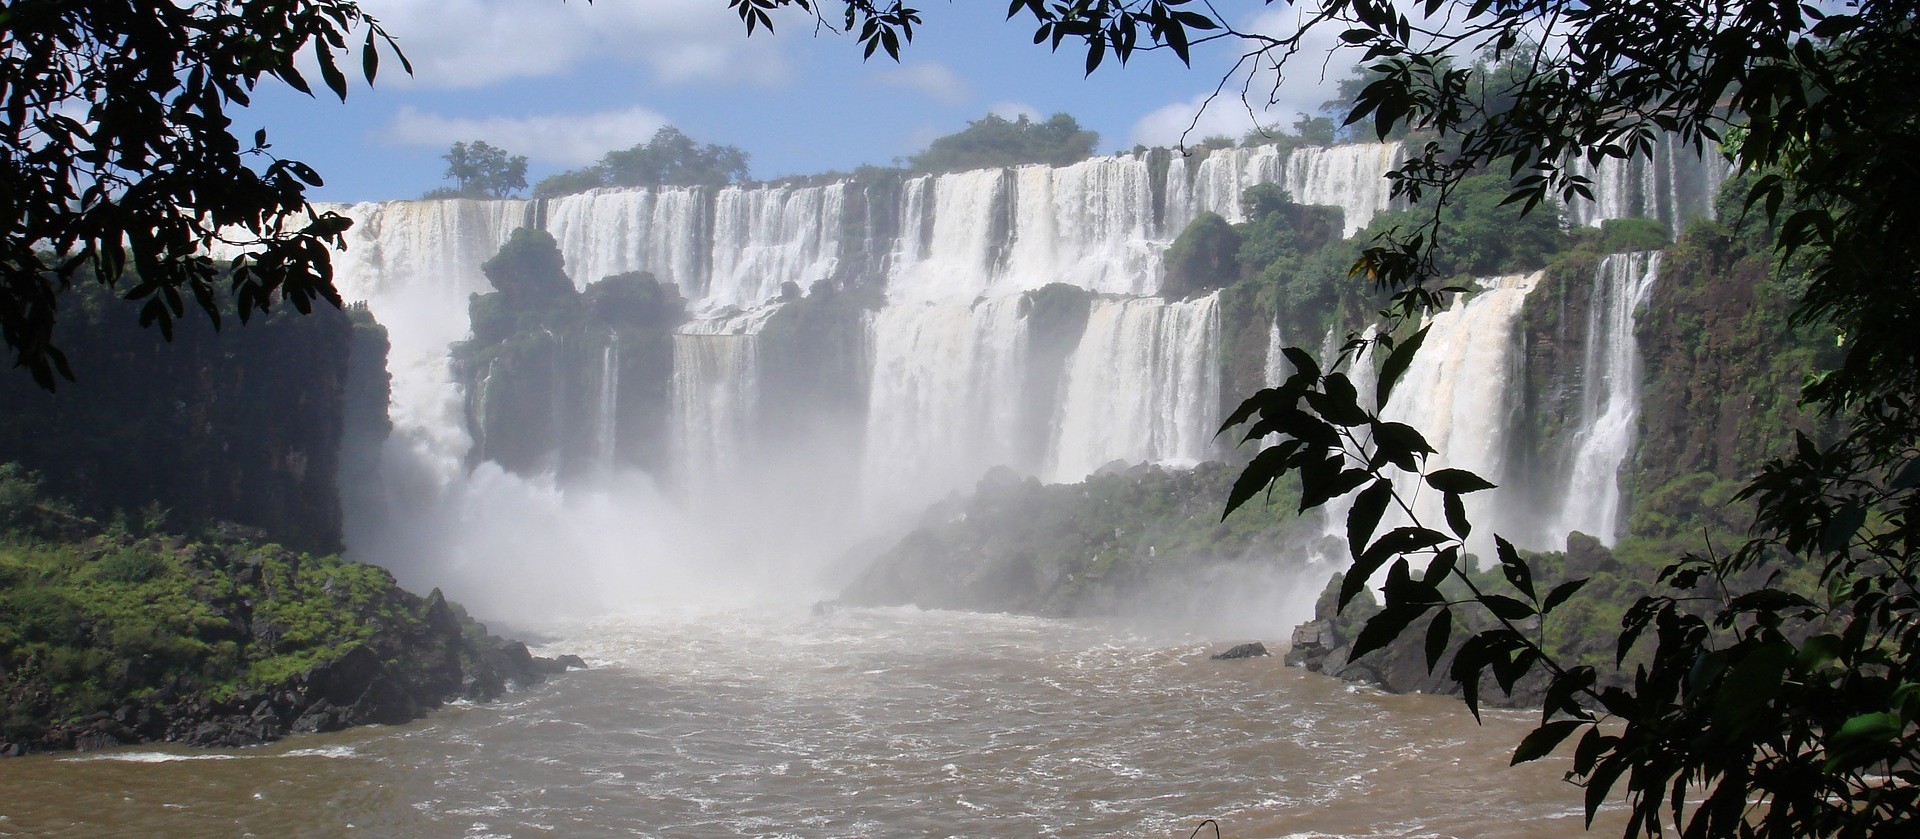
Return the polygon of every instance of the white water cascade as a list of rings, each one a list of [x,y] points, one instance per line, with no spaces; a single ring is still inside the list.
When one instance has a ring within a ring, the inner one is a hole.
[[[1018,297],[1001,297],[970,304],[940,303],[890,306],[872,315],[869,328],[873,366],[867,422],[864,494],[877,510],[895,514],[970,485],[986,468],[1002,465],[1029,472],[1034,465],[1016,462],[1020,398],[1027,371],[1027,333]]]
[[[1174,158],[1168,176],[1166,219],[1169,230],[1175,235],[1202,212],[1213,212],[1234,223],[1246,220],[1240,197],[1249,186],[1279,182],[1298,203],[1339,207],[1343,215],[1346,236],[1368,226],[1373,216],[1391,208],[1391,184],[1385,177],[1401,160],[1405,152],[1399,142],[1298,148],[1284,155],[1272,146],[1214,150],[1196,165],[1183,158]]]
[[[541,201],[391,202],[346,208],[358,222],[338,266],[341,291],[368,304],[392,335],[393,406],[382,510],[350,513],[349,546],[374,560],[477,570],[566,551],[590,557],[591,573],[546,581],[587,600],[623,596],[609,580],[631,579],[634,551],[704,557],[769,552],[778,540],[745,540],[745,530],[790,533],[796,517],[849,541],[878,520],[900,521],[1001,466],[1049,481],[1077,481],[1113,462],[1185,466],[1220,456],[1222,297],[1159,298],[1161,254],[1200,211],[1240,219],[1239,192],[1256,183],[1283,183],[1299,200],[1341,207],[1350,232],[1390,207],[1384,175],[1403,155],[1394,143],[1278,152],[1272,147],[1217,150],[1200,159],[1121,154],[1062,167],[1028,166],[908,178],[903,183],[605,190]],[[616,338],[575,355],[577,391],[573,440],[610,467],[588,487],[472,463],[460,388],[448,367],[449,346],[467,336],[467,296],[490,289],[479,269],[517,227],[532,223],[553,234],[577,288],[621,272],[646,271],[678,288],[694,318],[671,335],[670,368],[644,365],[646,344]],[[1386,414],[1420,428],[1452,464],[1501,481],[1519,363],[1517,316],[1536,277],[1495,279],[1432,318],[1433,331]],[[868,295],[857,333],[840,342],[851,395],[825,435],[817,418],[787,418],[793,387],[770,396],[805,359],[764,356],[781,332],[768,326],[785,301],[817,284]],[[483,534],[498,520],[529,516],[568,536],[565,545],[537,547],[503,538],[429,546],[379,533],[382,519],[442,521],[451,532]],[[1086,317],[1034,323],[1050,284],[1072,285]],[[1266,381],[1275,384],[1291,372],[1277,351],[1286,337],[1277,319],[1269,330]],[[713,535],[751,509],[764,526]],[[1350,373],[1370,396],[1373,359],[1364,357]],[[780,452],[756,442],[778,431]],[[663,451],[642,458],[650,434]],[[1486,531],[1507,527],[1492,513]]]
[[[601,463],[611,464],[616,462],[617,445],[619,384],[619,337],[617,332],[609,332],[607,346],[603,349],[595,418],[596,452]]]
[[[1312,147],[1298,149],[1287,159],[1285,186],[1296,203],[1338,206],[1344,213],[1344,235],[1351,236],[1368,225],[1375,214],[1391,209],[1391,182],[1385,177],[1400,161],[1404,149],[1397,143],[1353,144],[1322,148]]]
[[[671,384],[674,458],[677,476],[691,496],[701,501],[711,500],[716,477],[736,474],[743,468],[745,443],[753,439],[751,423],[759,376],[756,336],[758,324],[747,325],[713,321],[695,321],[673,335],[674,366]]]
[[[1659,275],[1659,253],[1614,254],[1604,259],[1595,274],[1583,361],[1582,409],[1562,505],[1546,533],[1551,540],[1575,531],[1586,533],[1611,546],[1617,540],[1622,513],[1619,471],[1631,450],[1640,411],[1641,364],[1634,332],[1636,313],[1647,300]]]
[[[1270,325],[1263,374],[1263,383],[1269,387],[1276,387],[1283,383],[1291,374],[1290,365],[1284,357],[1285,344],[1279,318],[1275,317]]]
[[[1657,220],[1677,235],[1692,217],[1715,217],[1715,200],[1731,167],[1714,145],[1699,153],[1680,141],[1676,134],[1662,134],[1655,142],[1651,158],[1637,157],[1627,160],[1606,157],[1596,167],[1583,158],[1574,161],[1574,172],[1590,179],[1594,200],[1577,199],[1567,205],[1569,219],[1576,224],[1598,227],[1607,220],[1641,217]]]
[[[1131,462],[1150,461],[1189,466],[1211,458],[1221,389],[1215,356],[1219,328],[1218,293],[1192,301],[1172,304],[1153,298],[1101,301],[1095,304],[1079,346],[1069,361],[1064,403],[1057,424],[1058,432],[1049,479],[1058,482],[1078,481],[1115,458]]]
[[[1479,291],[1456,297],[1450,308],[1427,318],[1428,336],[1381,411],[1384,419],[1405,423],[1419,430],[1439,453],[1428,460],[1426,469],[1463,468],[1497,484],[1506,482],[1506,444],[1517,401],[1514,386],[1522,359],[1516,329],[1526,298],[1542,277],[1538,274],[1482,279]],[[1469,548],[1484,557],[1491,556],[1491,541],[1482,534],[1511,531],[1525,523],[1506,520],[1488,492],[1466,496],[1467,516],[1477,525]],[[1403,497],[1416,499],[1413,509],[1428,526],[1445,526],[1438,493],[1420,486],[1416,477],[1408,476],[1395,487]]]

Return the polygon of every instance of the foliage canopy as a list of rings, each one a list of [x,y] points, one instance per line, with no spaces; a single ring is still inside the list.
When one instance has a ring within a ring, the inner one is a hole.
[[[1082,129],[1073,117],[1064,113],[1056,113],[1043,122],[1035,122],[1023,114],[1012,120],[992,114],[971,122],[961,131],[935,139],[926,150],[909,159],[908,166],[913,171],[936,173],[1040,163],[1055,166],[1063,166],[1091,157],[1099,135]]]
[[[596,165],[559,173],[544,179],[534,188],[535,197],[548,197],[608,186],[627,187],[650,186],[723,186],[744,181],[748,175],[748,155],[738,147],[699,143],[673,126],[659,128],[648,142],[609,152]]]
[[[444,176],[457,184],[451,191],[436,190],[427,197],[461,197],[505,198],[527,187],[526,175],[529,160],[523,155],[513,155],[482,140],[470,142],[455,142],[443,157],[449,164]]]
[[[359,39],[360,73],[371,83],[385,51],[407,64],[379,24],[350,0],[188,0],[184,2],[19,0],[0,12],[0,227],[0,341],[43,388],[73,374],[52,333],[62,290],[87,272],[112,286],[132,267],[140,279],[123,296],[141,304],[140,320],[168,334],[191,300],[217,324],[220,320],[219,285],[228,287],[242,321],[283,299],[304,313],[318,300],[341,303],[330,277],[329,248],[340,243],[349,220],[311,208],[304,191],[322,182],[310,166],[272,156],[264,130],[244,139],[234,134],[228,108],[246,105],[263,79],[273,78],[303,93],[314,92],[296,59],[310,57],[326,89],[344,99],[349,81],[338,60]],[[214,263],[214,251],[233,254],[230,271]]]

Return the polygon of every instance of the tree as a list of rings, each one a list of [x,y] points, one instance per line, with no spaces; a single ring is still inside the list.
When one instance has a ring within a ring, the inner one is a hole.
[[[626,149],[608,152],[597,164],[581,169],[565,171],[542,180],[535,190],[536,197],[548,197],[607,186],[632,187],[659,186],[699,186],[718,187],[745,181],[748,176],[748,155],[738,147],[699,143],[673,126],[659,128],[649,141]]]
[[[361,75],[373,82],[383,50],[407,64],[380,25],[349,0],[185,0],[181,2],[20,0],[0,11],[0,182],[5,199],[0,206],[0,341],[43,388],[74,374],[52,336],[64,289],[89,272],[113,287],[132,269],[138,280],[122,296],[141,304],[139,319],[168,335],[190,298],[217,325],[220,321],[219,285],[226,285],[242,321],[282,300],[305,313],[317,299],[339,305],[327,255],[351,222],[337,214],[315,211],[304,192],[322,181],[309,166],[273,157],[264,130],[244,139],[234,134],[228,107],[245,105],[265,77],[313,93],[295,57],[310,56],[327,90],[344,99],[348,78],[337,62],[352,38],[363,38]],[[234,254],[230,266],[215,262],[213,252]]]
[[[1722,3],[1432,0],[1416,7],[1376,0],[1324,0],[1290,33],[1251,32],[1182,0],[1058,4],[1016,0],[1009,14],[1033,20],[1036,40],[1085,48],[1086,70],[1158,49],[1187,62],[1194,43],[1231,39],[1255,65],[1285,66],[1317,31],[1336,26],[1341,42],[1365,51],[1367,66],[1344,122],[1386,137],[1412,129],[1429,137],[1393,175],[1395,195],[1422,210],[1420,219],[1383,233],[1353,268],[1393,294],[1378,338],[1350,338],[1341,364],[1351,364],[1369,342],[1385,357],[1374,402],[1384,404],[1423,340],[1412,322],[1452,294],[1435,284],[1445,210],[1469,178],[1496,174],[1522,211],[1592,191],[1576,163],[1649,156],[1662,132],[1702,150],[1717,142],[1754,178],[1745,209],[1777,224],[1777,258],[1807,278],[1796,321],[1830,326],[1843,344],[1840,364],[1809,382],[1803,398],[1843,427],[1832,441],[1794,434],[1792,453],[1770,463],[1738,498],[1754,505],[1756,533],[1734,549],[1678,559],[1660,576],[1668,591],[1641,599],[1623,621],[1618,657],[1643,656],[1630,687],[1599,688],[1593,668],[1554,662],[1535,627],[1579,590],[1578,580],[1541,592],[1516,550],[1497,539],[1501,583],[1469,575],[1462,496],[1493,487],[1469,472],[1425,469],[1432,448],[1418,432],[1365,407],[1349,376],[1291,348],[1294,377],[1245,401],[1228,426],[1248,425],[1245,440],[1284,435],[1254,458],[1229,496],[1229,511],[1288,474],[1301,477],[1303,511],[1352,494],[1347,533],[1353,558],[1339,596],[1343,605],[1383,573],[1385,605],[1360,634],[1355,654],[1378,647],[1424,621],[1430,668],[1446,649],[1456,609],[1475,609],[1494,624],[1463,643],[1449,667],[1476,713],[1483,674],[1507,690],[1532,671],[1549,681],[1541,725],[1516,748],[1514,762],[1537,759],[1578,733],[1571,778],[1584,786],[1588,817],[1623,784],[1631,807],[1628,835],[1673,828],[1690,836],[1912,836],[1920,826],[1920,382],[1920,172],[1903,146],[1920,124],[1911,91],[1920,79],[1920,2],[1859,0],[1841,5],[1732,0]],[[910,6],[848,0],[844,24],[868,49],[895,53],[920,19]],[[1442,499],[1443,521],[1422,521],[1393,479],[1408,476]],[[751,30],[771,24],[765,9],[811,0],[730,0]],[[1819,590],[1799,593],[1777,582],[1786,568],[1814,568]],[[1409,521],[1374,538],[1390,507]]]
[[[507,151],[480,140],[471,143],[455,142],[443,159],[449,163],[444,177],[456,181],[456,186],[452,193],[433,197],[477,197],[504,198],[527,187],[526,174],[529,160],[523,155],[510,155]]]
[[[1043,122],[1034,122],[1022,114],[1012,121],[992,114],[971,122],[961,131],[935,139],[928,149],[908,160],[908,167],[916,171],[934,173],[1030,164],[1067,165],[1090,157],[1098,141],[1097,133],[1083,130],[1074,118],[1064,113],[1056,113]]]

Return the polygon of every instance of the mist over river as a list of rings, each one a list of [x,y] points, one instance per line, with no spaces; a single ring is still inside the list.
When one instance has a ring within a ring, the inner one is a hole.
[[[930,836],[1186,837],[1206,818],[1218,819],[1224,837],[1548,837],[1580,832],[1579,790],[1561,781],[1557,760],[1507,769],[1508,752],[1528,728],[1528,714],[1495,711],[1478,727],[1456,698],[1386,695],[1266,660],[1210,661],[1217,644],[1081,622],[907,609],[847,609],[816,617],[802,604],[761,604],[726,609],[687,607],[551,627],[546,652],[577,652],[594,665],[493,704],[455,706],[414,724],[293,738],[265,747],[226,752],[147,748],[0,761],[0,836],[498,836],[829,837]]]

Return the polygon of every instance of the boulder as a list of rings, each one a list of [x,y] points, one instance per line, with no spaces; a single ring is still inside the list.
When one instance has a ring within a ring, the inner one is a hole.
[[[1263,643],[1256,641],[1235,646],[1221,653],[1211,656],[1211,660],[1233,660],[1268,656],[1269,653]]]

